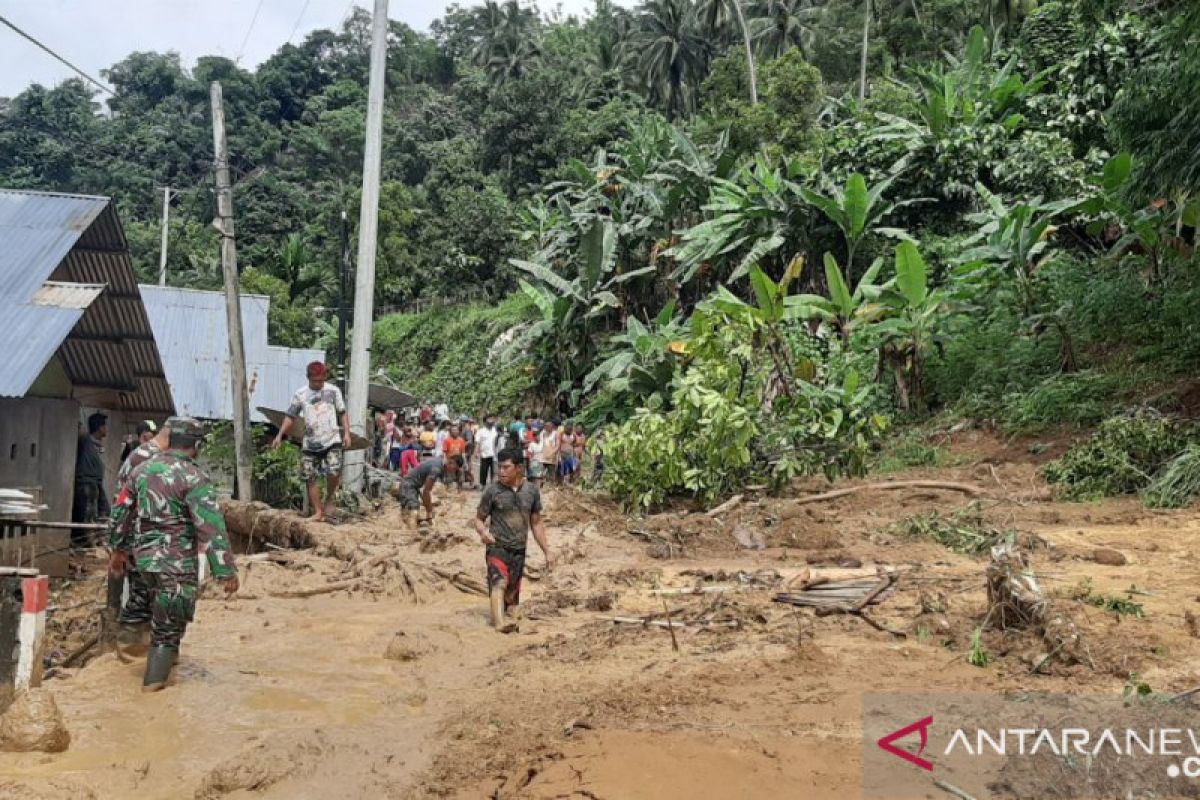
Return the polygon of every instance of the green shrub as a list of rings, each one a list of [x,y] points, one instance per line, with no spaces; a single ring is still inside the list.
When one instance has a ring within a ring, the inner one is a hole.
[[[603,447],[606,465],[605,488],[629,508],[644,509],[660,505],[670,494],[687,493],[708,502],[744,484],[753,467],[752,443],[760,431],[749,408],[724,394],[706,386],[701,370],[692,370],[679,381],[673,395],[673,409],[664,413],[641,408],[629,421],[606,432]]]
[[[942,465],[944,458],[942,449],[929,443],[923,433],[918,430],[908,430],[894,437],[885,442],[876,460],[876,470],[884,473],[893,472],[916,467],[932,467]]]
[[[1102,423],[1091,437],[1073,447],[1061,458],[1045,466],[1042,473],[1048,482],[1062,486],[1064,497],[1071,500],[1082,500],[1136,493],[1149,485],[1158,471],[1187,446],[1189,433],[1176,421],[1151,411],[1143,411],[1135,414],[1108,419]]]
[[[1186,507],[1200,497],[1200,447],[1190,444],[1186,449],[1171,461],[1157,474],[1143,493],[1143,499],[1146,505],[1153,508],[1179,508]]]
[[[1089,370],[1054,375],[1044,379],[1026,392],[1005,396],[1001,419],[1012,432],[1029,433],[1062,426],[1087,427],[1098,423],[1113,413],[1125,385],[1121,376]]]
[[[393,314],[377,320],[374,327],[373,360],[376,368],[381,368],[397,386],[419,398],[444,401],[456,411],[480,414],[487,413],[510,414],[524,412],[534,387],[532,375],[523,364],[500,365],[491,355],[493,344],[507,331],[531,318],[531,309],[523,296],[515,295],[499,305],[444,306],[416,314]]]

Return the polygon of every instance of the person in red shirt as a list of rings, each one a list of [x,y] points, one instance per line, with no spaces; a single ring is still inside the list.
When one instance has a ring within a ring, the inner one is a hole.
[[[449,434],[443,444],[443,451],[446,467],[455,482],[457,489],[461,492],[463,485],[463,473],[465,468],[467,445],[466,439],[462,435],[458,425],[450,425]]]
[[[409,470],[419,465],[420,462],[418,445],[410,428],[405,428],[401,438],[400,461],[399,467],[402,477],[407,477]]]

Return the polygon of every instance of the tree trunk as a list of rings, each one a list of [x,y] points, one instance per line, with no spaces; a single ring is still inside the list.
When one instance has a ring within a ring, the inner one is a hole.
[[[866,78],[868,54],[871,4],[871,0],[864,0],[863,16],[862,45],[860,64],[859,89],[859,101],[861,102],[865,99],[866,87]]]
[[[750,98],[752,105],[758,105],[758,98],[756,72],[756,68],[751,40],[746,20],[740,6],[740,0],[732,0],[732,5],[736,14],[742,31],[748,71]]]

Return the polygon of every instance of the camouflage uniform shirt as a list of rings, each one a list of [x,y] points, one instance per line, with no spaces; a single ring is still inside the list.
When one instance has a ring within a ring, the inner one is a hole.
[[[189,457],[177,451],[168,451],[133,469],[130,479],[133,488],[122,493],[122,504],[131,510],[116,536],[130,536],[137,571],[197,575],[199,554],[206,553],[212,578],[221,579],[236,575],[236,568],[211,480]],[[130,531],[135,524],[138,529],[131,535]]]
[[[125,526],[125,519],[134,513],[131,504],[124,502],[125,494],[134,492],[134,485],[131,479],[135,469],[163,451],[152,439],[133,450],[121,466],[117,475],[117,493],[110,516],[109,527],[109,549],[129,551],[132,545],[131,536],[118,536],[118,530],[131,530],[133,525]]]

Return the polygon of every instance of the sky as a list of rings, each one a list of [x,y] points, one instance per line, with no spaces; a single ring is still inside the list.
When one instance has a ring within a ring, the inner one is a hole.
[[[244,66],[254,68],[289,40],[298,44],[312,29],[337,28],[348,15],[352,6],[373,7],[371,0],[260,0],[195,0],[0,0],[0,15],[100,81],[99,72],[137,50],[177,51],[188,68],[202,55],[221,55],[236,59]],[[75,73],[7,27],[0,25],[0,97],[13,96],[35,81],[51,87]],[[424,31],[444,11],[445,0],[390,0],[389,17]],[[580,14],[593,6],[591,0],[543,0],[538,6],[545,12],[560,7],[564,14]],[[617,0],[619,5],[632,6],[632,0]],[[476,4],[467,0],[460,5]]]

